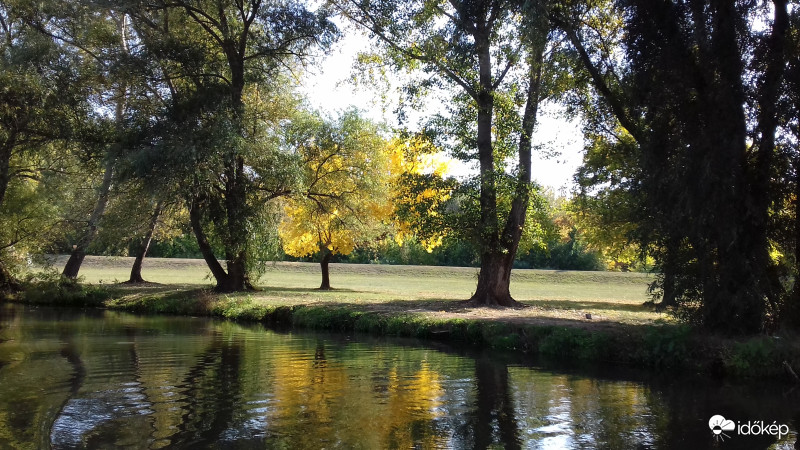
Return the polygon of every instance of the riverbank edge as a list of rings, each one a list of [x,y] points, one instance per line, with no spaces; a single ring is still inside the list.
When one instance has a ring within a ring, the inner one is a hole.
[[[761,380],[800,384],[796,374],[800,371],[800,343],[795,335],[728,338],[698,332],[685,325],[666,324],[642,326],[616,323],[601,330],[568,325],[518,323],[513,321],[448,318],[433,318],[419,312],[373,311],[365,307],[311,304],[284,305],[259,303],[246,293],[221,294],[205,288],[187,287],[149,292],[137,289],[124,289],[105,286],[58,283],[32,286],[4,300],[22,304],[107,309],[143,314],[161,314],[212,317],[247,323],[260,323],[274,327],[340,332],[357,332],[380,336],[412,337],[536,355],[547,360],[580,364],[621,365],[657,372],[700,376],[706,378],[746,381]]]

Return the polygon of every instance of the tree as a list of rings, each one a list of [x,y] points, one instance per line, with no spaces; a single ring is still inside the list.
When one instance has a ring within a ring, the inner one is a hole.
[[[476,291],[471,300],[472,304],[511,306],[518,304],[510,295],[510,274],[524,226],[531,186],[531,138],[540,102],[550,94],[548,83],[544,83],[546,68],[545,59],[549,26],[546,17],[546,2],[527,3],[497,0],[438,2],[412,2],[388,0],[374,2],[342,1],[336,3],[345,15],[369,31],[383,47],[386,54],[397,67],[410,70],[419,69],[427,75],[422,82],[408,87],[409,92],[428,92],[432,87],[455,88],[450,117],[438,123],[450,122],[463,132],[452,134],[455,153],[479,163],[479,201],[478,242],[481,249],[481,268]],[[500,185],[504,183],[508,179],[508,210],[502,208]],[[513,158],[514,164],[506,168],[506,158]]]
[[[600,124],[587,124],[585,131],[587,143],[582,165],[576,174],[575,178],[580,190],[576,199],[572,201],[569,208],[574,215],[578,227],[583,233],[590,247],[602,253],[606,260],[608,268],[627,270],[636,265],[644,256],[636,238],[641,221],[638,213],[641,208],[641,199],[635,188],[635,183],[640,177],[638,161],[639,153],[638,143],[621,127],[611,129],[609,133],[591,130]]]
[[[264,99],[276,99],[286,81],[286,71],[309,56],[315,48],[324,48],[336,37],[336,31],[323,9],[313,13],[297,2],[265,2],[253,0],[243,2],[178,0],[139,4],[130,11],[136,19],[139,33],[149,50],[160,61],[162,76],[172,97],[162,131],[178,133],[167,137],[164,133],[153,140],[151,148],[170,151],[161,158],[188,187],[186,194],[191,224],[202,253],[217,283],[217,290],[232,291],[251,288],[250,274],[258,263],[259,244],[253,239],[264,222],[267,201],[291,193],[292,177],[290,167],[294,162],[290,155],[281,154],[275,129],[287,115],[280,108],[295,104],[292,100],[267,104]],[[219,263],[210,244],[211,238],[219,240],[225,252],[226,269]]]
[[[775,231],[775,241],[791,263],[790,272],[795,280],[792,288],[782,307],[781,318],[787,325],[800,329],[800,283],[796,280],[800,280],[800,148],[799,144],[800,140],[800,11],[795,7],[789,14],[789,27],[785,49],[787,53],[786,83],[777,105],[780,128],[785,131],[777,136],[778,162],[781,176],[777,177],[774,186],[778,188],[780,194],[774,208],[772,226]]]
[[[433,144],[430,139],[421,134],[413,135],[402,133],[389,141],[391,185],[391,215],[393,219],[394,239],[401,247],[406,240],[415,239],[429,253],[442,244],[444,238],[450,235],[460,235],[463,228],[459,223],[464,218],[463,214],[454,214],[454,196],[459,186],[455,179],[446,176],[450,164],[448,159],[444,158],[442,150]]]
[[[391,213],[389,148],[378,126],[360,117],[356,110],[350,108],[336,122],[311,115],[292,124],[290,142],[303,160],[303,188],[286,200],[285,219],[281,224],[280,231],[286,253],[298,257],[319,253],[322,276],[321,289],[330,290],[329,263],[334,254],[348,255],[357,247],[386,234]]]
[[[661,290],[665,302],[678,304],[682,317],[714,330],[730,333],[756,332],[775,322],[781,289],[770,254],[769,207],[775,199],[772,187],[776,166],[775,136],[780,133],[775,109],[784,78],[789,7],[786,1],[776,0],[770,5],[710,1],[688,2],[630,0],[589,6],[574,3],[552,15],[571,42],[608,111],[639,145],[638,164],[642,174],[632,183],[643,201],[639,239],[655,256],[662,273],[656,288]],[[600,27],[598,17],[618,17],[616,28]],[[755,24],[769,17],[766,29]]]
[[[7,266],[14,255],[23,255],[32,241],[45,239],[55,222],[47,202],[47,179],[72,164],[73,148],[58,147],[67,140],[85,132],[85,126],[90,116],[88,103],[82,92],[86,82],[75,54],[65,53],[57,43],[40,33],[30,22],[30,5],[25,2],[1,2],[0,7],[0,214],[2,233],[0,247],[0,290],[14,289],[18,286]]]
[[[71,4],[64,8],[55,8],[50,5],[42,4],[31,9],[27,20],[43,36],[59,44],[61,53],[74,55],[90,82],[85,84],[84,96],[86,102],[92,105],[91,115],[97,130],[92,136],[72,138],[74,142],[91,149],[85,163],[89,172],[98,160],[102,167],[101,176],[95,189],[93,205],[80,221],[70,256],[61,274],[72,279],[77,277],[88,248],[97,237],[101,221],[110,202],[119,158],[122,156],[126,124],[137,112],[133,98],[145,87],[134,80],[135,68],[132,47],[136,46],[129,19],[125,13],[96,4]]]

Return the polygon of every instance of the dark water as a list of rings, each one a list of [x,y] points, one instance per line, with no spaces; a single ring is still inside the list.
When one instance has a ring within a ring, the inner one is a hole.
[[[644,449],[649,448],[794,449],[800,417],[800,393],[785,386],[733,386],[693,381],[660,381],[547,369],[486,354],[473,355],[414,342],[292,332],[285,333],[198,318],[144,317],[114,312],[38,309],[0,304],[0,448],[275,448],[279,449],[356,448],[441,448]],[[715,438],[707,422],[717,413],[737,423],[762,422],[788,432],[785,436],[743,436],[734,428],[722,442]]]

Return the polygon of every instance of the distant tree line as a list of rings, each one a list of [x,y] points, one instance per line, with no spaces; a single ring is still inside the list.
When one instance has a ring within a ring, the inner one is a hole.
[[[514,264],[514,268],[568,270],[599,270],[648,271],[650,267],[640,262],[635,256],[628,258],[614,258],[616,254],[630,246],[626,241],[611,242],[614,248],[594,246],[591,230],[580,230],[578,217],[584,212],[578,212],[576,202],[546,194],[543,204],[545,208],[536,224],[543,228],[532,242],[518,254]],[[371,242],[364,242],[347,253],[334,252],[331,256],[331,262],[366,264],[424,265],[445,266],[478,267],[481,262],[477,246],[456,236],[445,236],[437,246],[429,248],[415,236],[411,236],[400,244],[389,234],[380,239],[372,238]],[[153,240],[147,256],[170,258],[203,258],[193,234],[188,230],[181,234],[166,235],[160,239]],[[138,254],[139,242],[132,241],[122,248],[116,243],[108,242],[102,232],[100,237],[89,249],[89,254],[116,256],[132,256]],[[280,250],[273,256],[273,260],[319,262],[323,254],[330,251],[315,246],[300,255],[287,254],[282,244]],[[71,239],[67,237],[57,248],[57,253],[68,253]],[[576,209],[573,213],[566,208]]]

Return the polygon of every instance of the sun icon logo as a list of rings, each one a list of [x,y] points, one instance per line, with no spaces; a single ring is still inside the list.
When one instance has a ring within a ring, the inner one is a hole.
[[[727,431],[732,431],[736,428],[734,422],[730,420],[726,420],[723,416],[719,415],[715,415],[710,418],[709,422],[709,426],[716,440],[724,440],[725,437],[730,438],[730,436],[724,432]]]

